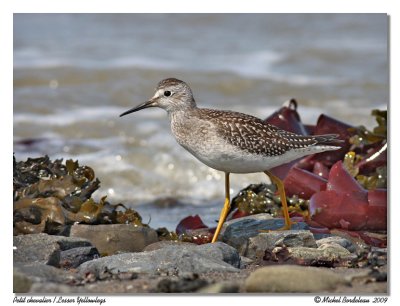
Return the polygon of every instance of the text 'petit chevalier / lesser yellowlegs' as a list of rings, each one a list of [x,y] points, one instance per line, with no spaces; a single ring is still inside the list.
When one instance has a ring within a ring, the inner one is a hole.
[[[151,99],[125,112],[121,116],[150,107],[158,107],[166,110],[169,116],[172,132],[178,143],[209,167],[225,172],[225,201],[212,242],[216,241],[223,224],[229,212],[230,206],[229,173],[248,173],[263,172],[270,177],[271,181],[276,184],[281,198],[283,215],[285,220],[284,229],[290,229],[292,224],[289,216],[284,187],[282,181],[267,170],[307,155],[341,148],[334,145],[337,135],[330,134],[326,135],[304,136],[282,130],[253,116],[237,112],[201,108],[197,107],[190,87],[183,81],[173,78],[169,78],[159,82],[154,95]]]

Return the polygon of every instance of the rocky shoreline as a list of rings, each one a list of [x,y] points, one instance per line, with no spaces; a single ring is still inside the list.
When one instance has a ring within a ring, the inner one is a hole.
[[[345,141],[342,150],[309,156],[293,164],[274,170],[276,176],[282,176],[288,198],[289,211],[294,222],[291,230],[282,231],[281,202],[274,185],[250,185],[232,199],[230,214],[222,229],[217,243],[209,244],[215,229],[204,224],[199,216],[188,216],[181,220],[174,232],[163,228],[154,229],[144,223],[137,212],[121,203],[111,204],[104,196],[97,202],[91,196],[101,182],[90,167],[79,165],[78,161],[51,160],[46,156],[19,162],[14,159],[13,191],[14,203],[14,293],[21,293],[173,293],[184,292],[207,293],[327,293],[358,294],[375,293],[384,294],[388,293],[387,240],[387,166],[386,111],[372,111],[379,125],[371,132],[362,127],[352,127],[322,114],[315,126],[303,126],[296,110],[297,102],[291,99],[290,104],[272,115],[267,121],[287,130],[303,134],[338,133]]]
[[[316,235],[307,229],[307,225],[300,222],[296,225],[299,229],[281,231],[259,232],[271,226],[271,221],[277,221],[266,214],[261,214],[230,221],[225,227],[218,243],[197,245],[193,243],[173,241],[155,241],[153,230],[127,224],[101,225],[97,237],[82,238],[76,235],[64,236],[50,235],[43,233],[14,236],[14,293],[74,293],[78,294],[147,293],[167,293],[190,292],[210,294],[215,293],[340,293],[344,294],[387,293],[387,248],[372,247],[358,241],[335,235]],[[100,256],[99,248],[106,242],[113,244],[114,254]],[[130,238],[119,238],[114,235],[117,230],[126,231],[125,227],[131,227],[130,231],[136,233]],[[134,245],[136,251],[126,251],[127,243]],[[96,232],[99,225],[85,225],[92,227],[89,231]],[[70,233],[80,233],[75,230],[73,225]]]

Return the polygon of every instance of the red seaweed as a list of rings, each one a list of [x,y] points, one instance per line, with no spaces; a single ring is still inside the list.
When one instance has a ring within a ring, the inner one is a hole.
[[[282,180],[284,180],[293,166],[301,160],[302,159],[297,159],[293,161],[286,164],[281,165],[273,168],[269,170],[272,174],[276,176]]]
[[[387,209],[387,197],[386,190],[379,190],[379,189],[367,191],[350,175],[344,167],[342,162],[338,161],[331,169],[327,186],[327,190],[316,193],[310,198],[310,213],[312,220],[323,226],[330,228],[336,228],[348,230],[386,230],[387,223],[386,219]]]
[[[249,213],[245,211],[237,209],[228,217],[229,220],[234,219],[241,218],[249,215]]]
[[[342,161],[339,161],[333,165],[330,172],[327,186],[327,190],[333,190],[339,193],[343,193],[352,194],[358,193],[360,197],[364,197],[367,198],[366,191],[348,172],[343,165]]]
[[[387,189],[376,189],[368,191],[368,202],[369,206],[368,211],[368,218],[367,225],[368,229],[372,230],[376,229],[377,230],[387,229]]]
[[[179,235],[185,233],[189,230],[193,230],[198,229],[208,228],[203,222],[199,216],[197,215],[193,216],[190,216],[186,217],[180,221],[176,228],[176,233]]]
[[[307,135],[314,135],[315,133],[315,131],[316,125],[314,125],[304,124],[305,129],[307,133]]]
[[[342,228],[348,230],[359,230],[364,228],[367,223],[367,211],[368,203],[363,199],[357,198],[350,194],[345,194],[330,190],[322,191],[313,195],[310,200],[310,213],[312,220],[328,228]]]
[[[282,106],[280,109],[264,120],[264,122],[271,124],[281,129],[291,132],[303,135],[308,135],[307,130],[301,121],[299,113],[297,111],[297,102],[294,98],[288,101],[287,105]],[[282,180],[284,179],[289,171],[300,159],[298,159],[289,163],[270,169],[271,172]]]
[[[337,134],[339,135],[338,139],[344,140],[345,142],[339,145],[343,148],[333,151],[329,151],[320,153],[314,156],[314,159],[323,163],[330,166],[339,160],[342,160],[345,154],[349,151],[350,147],[349,138],[356,133],[348,130],[353,127],[343,122],[323,114],[318,118],[317,124],[314,130],[314,135],[331,134]]]
[[[322,163],[318,161],[314,163],[313,168],[313,173],[322,178],[327,179],[328,179],[329,175],[329,168]]]
[[[362,240],[363,240],[370,245],[381,248],[386,248],[387,246],[387,235],[385,234],[376,233],[365,231],[359,231],[357,233]]]
[[[270,124],[271,124],[277,127],[285,130],[291,132],[303,135],[307,135],[307,131],[302,122],[301,121],[299,113],[297,111],[297,102],[294,98],[288,101],[288,106],[285,105],[275,112],[270,116],[263,121]]]
[[[317,175],[302,169],[296,168],[298,167],[293,167],[288,174],[284,180],[285,190],[287,195],[290,196],[297,195],[301,198],[305,199],[309,199],[313,194],[319,191],[325,190],[326,188],[327,181]]]
[[[376,170],[376,168],[384,166],[388,165],[387,164],[387,143],[385,143],[380,146],[376,148],[370,150],[370,152],[356,165],[359,169],[359,173],[362,174],[368,174]]]

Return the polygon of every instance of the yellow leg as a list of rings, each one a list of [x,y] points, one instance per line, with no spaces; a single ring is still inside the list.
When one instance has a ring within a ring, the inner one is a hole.
[[[289,216],[288,207],[286,199],[286,196],[283,182],[277,177],[272,174],[272,173],[268,171],[264,171],[265,174],[270,178],[273,183],[277,185],[278,191],[281,199],[283,215],[285,220],[285,224],[283,228],[280,229],[282,230],[290,230],[291,228],[292,223]]]
[[[225,199],[224,206],[220,214],[220,216],[218,224],[212,240],[212,243],[216,242],[219,234],[221,230],[223,224],[229,212],[230,208],[230,190],[229,177],[229,173],[225,173]]]

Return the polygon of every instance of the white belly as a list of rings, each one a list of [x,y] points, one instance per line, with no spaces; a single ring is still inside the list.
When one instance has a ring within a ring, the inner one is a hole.
[[[325,151],[334,150],[338,149],[340,147],[330,146],[318,146],[294,150],[296,151],[290,151],[278,156],[270,156],[256,155],[237,150],[234,146],[227,145],[222,151],[215,148],[206,152],[195,152],[186,146],[185,149],[186,149],[202,162],[213,169],[230,173],[251,173],[262,172],[270,169],[290,162],[301,157]]]

